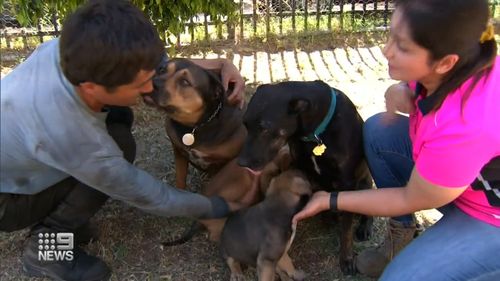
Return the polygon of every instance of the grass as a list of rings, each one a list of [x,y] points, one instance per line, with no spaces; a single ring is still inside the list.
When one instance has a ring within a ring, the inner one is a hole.
[[[199,234],[186,244],[176,247],[162,247],[160,242],[180,236],[192,221],[184,218],[163,218],[147,214],[118,201],[110,200],[97,214],[92,221],[101,231],[101,238],[85,247],[88,252],[102,258],[113,270],[112,280],[169,280],[182,281],[229,280],[229,270],[220,256],[217,245],[208,241],[206,234]],[[223,42],[212,42],[212,44],[184,47],[177,50],[180,56],[188,57],[201,54],[232,56],[236,54],[249,57],[257,52],[266,52],[270,54],[282,52],[307,52],[341,50],[378,46],[383,42],[384,33],[372,34],[351,34],[309,35],[301,34],[285,39],[273,38],[264,42],[258,39],[244,42],[237,46],[229,45]],[[292,246],[290,254],[296,266],[308,274],[307,280],[317,281],[332,280],[349,280],[366,281],[372,280],[359,275],[353,276],[344,276],[340,271],[338,265],[338,228],[336,224],[327,224],[317,217],[299,225],[295,242]],[[137,141],[137,157],[134,164],[171,185],[174,181],[173,154],[163,126],[165,117],[159,112],[140,104],[133,107],[135,118],[133,132]],[[343,76],[339,75],[341,69],[337,67],[333,68],[332,76],[347,77],[336,82],[353,100],[361,112],[367,109],[383,110],[383,103],[375,102],[384,96],[382,91],[376,98],[370,97],[380,84],[392,83],[386,77],[385,61],[375,61],[372,66],[373,77],[384,80],[360,78],[354,79],[352,73],[346,71]],[[21,271],[20,258],[27,229],[10,233],[0,233],[0,280],[12,281],[16,280],[43,280],[26,278]],[[2,75],[6,74],[26,57],[32,49],[11,50],[7,53],[2,50]],[[385,232],[384,219],[376,219],[373,238],[369,241],[354,243],[356,253],[381,242]],[[191,168],[188,180],[190,188],[195,191],[206,181],[206,177]],[[246,86],[246,93],[249,98],[260,83],[257,81]],[[295,67],[306,70],[309,62],[300,60]],[[245,272],[249,280],[254,280],[255,270],[250,268]],[[433,221],[424,221],[427,226]],[[353,55],[345,51],[346,56]]]
[[[160,242],[180,235],[192,220],[181,218],[162,218],[147,214],[118,201],[110,200],[91,221],[99,227],[102,239],[85,247],[88,252],[100,256],[113,270],[112,280],[188,280],[192,281],[219,280],[229,280],[229,272],[220,255],[216,244],[209,242],[205,234],[198,234],[192,241],[177,247],[161,247]],[[360,276],[343,276],[337,265],[338,240],[337,227],[322,222],[318,219],[313,219],[300,225],[295,242],[290,253],[296,265],[308,273],[308,280],[371,280]],[[138,157],[135,164],[168,183],[173,183],[172,151],[163,129],[163,115],[140,104],[134,108],[136,119],[133,132],[138,142]],[[0,233],[0,280],[44,280],[25,278],[21,271],[20,258],[24,238],[27,233],[26,229],[11,233]],[[191,169],[189,181],[191,188],[197,189],[204,180],[203,175]],[[361,249],[381,239],[356,244],[356,249]],[[254,280],[255,269],[247,269],[246,274],[249,280]],[[378,232],[375,237],[382,237]]]

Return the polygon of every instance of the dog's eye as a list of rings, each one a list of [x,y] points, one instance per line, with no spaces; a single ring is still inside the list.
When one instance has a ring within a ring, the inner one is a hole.
[[[179,82],[180,85],[184,87],[187,87],[191,86],[190,82],[186,79],[181,79]]]
[[[167,107],[166,105],[163,109],[169,114],[173,114],[177,111],[176,107],[169,105]]]

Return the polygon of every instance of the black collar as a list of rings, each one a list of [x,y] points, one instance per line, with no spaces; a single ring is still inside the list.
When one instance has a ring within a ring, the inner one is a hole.
[[[437,95],[426,96],[426,91],[423,86],[422,84],[418,83],[416,85],[415,92],[416,96],[420,96],[419,95],[423,97],[422,99],[418,101],[418,107],[422,113],[424,115],[428,114],[435,106],[439,101],[439,96]]]

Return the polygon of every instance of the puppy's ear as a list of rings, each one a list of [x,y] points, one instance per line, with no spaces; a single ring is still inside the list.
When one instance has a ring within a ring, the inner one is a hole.
[[[278,155],[275,157],[274,161],[278,167],[281,172],[283,172],[289,169],[291,165],[292,161],[289,145],[287,144],[286,144],[279,150]]]
[[[294,177],[291,185],[292,187],[292,192],[301,197],[302,196],[307,195],[305,196],[310,196],[312,192],[311,190],[311,186],[309,182],[309,181],[302,177]]]
[[[292,99],[289,103],[288,108],[288,112],[291,114],[298,114],[306,111],[309,110],[310,104],[311,103],[307,100],[303,99]]]
[[[265,193],[265,197],[267,197],[267,196],[276,192],[277,188],[275,185],[276,177],[273,177],[270,181],[266,191]]]

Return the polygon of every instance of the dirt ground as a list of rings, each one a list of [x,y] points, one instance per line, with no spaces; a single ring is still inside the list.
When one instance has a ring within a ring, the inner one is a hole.
[[[180,235],[192,221],[184,218],[162,218],[147,214],[118,201],[110,200],[92,220],[99,228],[101,233],[99,241],[90,243],[85,249],[105,260],[113,271],[112,280],[229,280],[229,271],[219,254],[217,245],[208,241],[205,234],[199,234],[186,244],[174,247],[162,248],[160,242]],[[394,82],[388,77],[386,65],[379,42],[341,45],[346,47],[337,47],[306,42],[300,42],[310,47],[304,48],[299,47],[273,46],[264,51],[249,47],[227,48],[211,47],[220,52],[194,53],[184,53],[190,57],[229,57],[247,80],[246,92],[248,99],[258,84],[287,80],[310,80],[321,79],[345,92],[353,100],[364,119],[384,109],[383,95],[386,87]],[[361,276],[344,276],[338,268],[338,227],[334,224],[327,224],[316,217],[300,224],[297,235],[290,254],[296,266],[306,272],[308,280],[372,280]],[[164,117],[157,111],[140,104],[133,108],[136,116],[133,132],[137,140],[138,152],[135,164],[167,183],[174,183],[173,154],[163,127]],[[44,280],[24,278],[20,263],[23,241],[28,231],[24,230],[11,233],[0,233],[0,280]],[[355,243],[355,251],[378,244],[383,240],[385,219],[377,217],[374,230],[375,236],[369,241]],[[2,52],[2,77],[20,62],[24,56]],[[196,190],[207,179],[195,170],[191,170],[189,181],[192,190]],[[432,213],[419,213],[419,220],[427,226],[433,223],[437,217]],[[247,269],[248,280],[255,280],[255,269]]]

